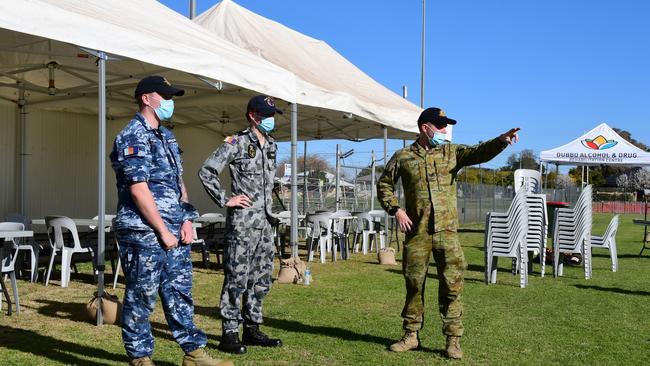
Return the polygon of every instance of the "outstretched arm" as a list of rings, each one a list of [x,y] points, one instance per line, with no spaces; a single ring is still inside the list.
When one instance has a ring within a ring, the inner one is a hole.
[[[498,137],[480,144],[472,146],[458,148],[456,158],[457,156],[457,169],[467,166],[473,165],[489,161],[496,156],[507,147],[507,146],[517,142],[519,138],[518,135],[520,128],[513,128]]]

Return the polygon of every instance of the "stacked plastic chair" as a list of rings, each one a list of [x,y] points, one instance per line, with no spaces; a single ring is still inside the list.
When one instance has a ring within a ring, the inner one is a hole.
[[[515,192],[518,192],[521,188],[525,189],[529,193],[541,193],[541,172],[536,170],[526,169],[517,169],[514,173],[514,182]]]
[[[612,263],[612,272],[617,272],[618,266],[617,256],[616,237],[619,221],[619,215],[615,215],[610,222],[603,235],[604,236],[591,236],[591,248],[604,248],[609,250]]]
[[[525,288],[528,282],[526,241],[526,237],[528,230],[528,208],[526,202],[526,194],[525,190],[520,190],[515,196],[507,212],[505,213],[489,212],[486,217],[486,229],[484,242],[485,256],[485,284],[496,283],[497,267],[497,263],[498,257],[509,257],[515,259],[514,263],[519,264],[520,282],[520,287]]]
[[[526,191],[526,201],[529,212],[529,220],[528,232],[526,238],[527,251],[532,252],[539,255],[541,277],[544,277],[545,273],[546,247],[546,239],[548,231],[548,218],[546,202],[546,196],[541,194],[541,174],[539,171],[526,169],[519,169],[514,172],[515,180],[515,192],[522,190]],[[533,263],[531,260],[528,264],[529,273],[532,272]],[[513,269],[518,268],[518,263],[513,263]]]
[[[592,185],[587,185],[583,190],[573,208],[559,208],[555,210],[555,219],[553,233],[554,271],[554,277],[563,276],[563,264],[560,260],[560,252],[582,254],[585,279],[591,279],[591,239],[592,217]]]

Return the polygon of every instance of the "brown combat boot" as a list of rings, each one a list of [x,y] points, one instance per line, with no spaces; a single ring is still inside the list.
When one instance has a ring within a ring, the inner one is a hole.
[[[460,337],[456,336],[447,336],[446,347],[447,357],[451,359],[462,359],[463,355],[463,353],[460,346]]]
[[[185,354],[183,361],[182,366],[234,366],[233,362],[228,360],[221,360],[212,358],[207,352],[204,348],[199,348],[191,352]]]
[[[146,356],[138,358],[130,360],[130,364],[132,366],[155,366],[155,365],[150,357]]]
[[[394,352],[403,352],[419,348],[420,343],[418,333],[417,331],[411,331],[407,330],[403,336],[399,341],[395,343],[390,346],[390,350]]]

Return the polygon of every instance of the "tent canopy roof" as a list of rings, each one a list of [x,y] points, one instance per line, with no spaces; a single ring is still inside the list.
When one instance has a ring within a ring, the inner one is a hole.
[[[196,18],[196,22],[223,38],[293,73],[296,77],[297,101],[300,105],[321,108],[320,113],[321,117],[344,122],[343,113],[349,113],[363,120],[376,121],[392,129],[391,137],[404,136],[398,130],[410,132],[406,136],[411,137],[418,132],[417,121],[421,109],[374,80],[338,53],[325,42],[312,38],[250,11],[229,0],[223,0]],[[306,108],[308,118],[310,108]]]
[[[576,139],[562,146],[549,150],[540,152],[540,160],[557,164],[593,166],[604,165],[645,166],[650,165],[650,153],[644,151],[624,139],[606,124],[603,123]]]
[[[231,134],[246,127],[245,110],[248,99],[253,95],[263,93],[279,98],[278,107],[289,112],[289,103],[296,100],[296,77],[290,72],[227,41],[153,0],[128,1],[74,0],[32,0],[16,2],[0,2],[0,98],[18,103],[18,81],[23,84],[28,107],[77,113],[97,114],[97,61],[93,54],[97,49],[113,56],[107,64],[107,114],[109,119],[129,119],[134,113],[133,89],[141,77],[152,74],[164,75],[172,84],[186,88],[186,94],[179,99],[172,124],[178,127],[191,126],[215,133],[220,136]],[[299,108],[299,139],[343,138],[351,140],[382,137],[380,121],[321,107]],[[274,136],[281,141],[290,139],[290,113],[286,113],[278,121]],[[388,128],[392,137],[400,137],[405,134],[392,126]],[[54,76],[54,86],[49,88],[50,74]]]

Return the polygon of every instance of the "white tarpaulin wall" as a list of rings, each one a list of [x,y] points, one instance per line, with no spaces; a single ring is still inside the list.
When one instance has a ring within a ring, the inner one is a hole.
[[[349,139],[357,139],[367,137],[382,137],[382,132],[376,123],[389,127],[390,138],[400,138],[411,137],[418,132],[417,119],[421,112],[420,108],[375,81],[321,40],[314,39],[248,10],[229,0],[224,0],[199,16],[194,21],[223,38],[293,73],[296,77],[296,101],[300,106],[298,111],[301,131],[307,130],[307,124],[313,126],[313,130],[306,133],[299,133],[301,139],[328,138],[324,133],[336,123],[337,128],[343,124]],[[354,121],[345,118],[343,112],[351,113],[354,117]],[[411,132],[406,135],[403,131]]]
[[[624,139],[606,124],[602,123],[590,131],[567,144],[554,149],[540,152],[540,161],[563,165],[595,166],[604,165],[650,166],[650,153],[644,151]]]

